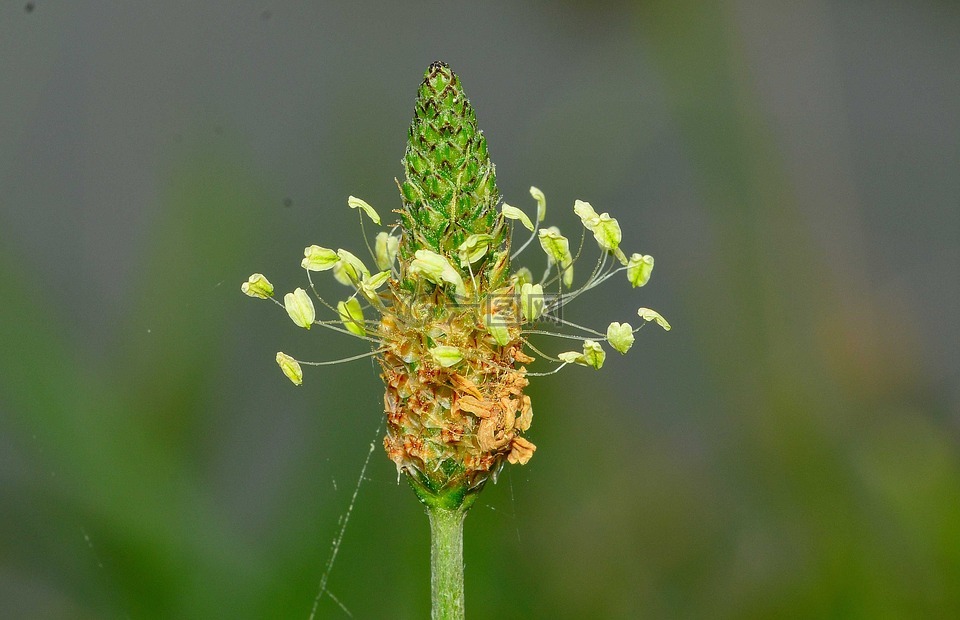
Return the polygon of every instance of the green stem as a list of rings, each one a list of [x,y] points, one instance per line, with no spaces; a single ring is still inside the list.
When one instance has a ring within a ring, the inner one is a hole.
[[[450,509],[428,505],[427,510],[431,528],[431,576],[432,620],[462,620],[464,616],[463,531],[463,524],[466,513],[462,508]]]

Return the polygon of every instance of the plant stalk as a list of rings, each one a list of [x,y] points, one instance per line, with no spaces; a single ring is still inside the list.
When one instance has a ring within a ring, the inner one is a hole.
[[[431,576],[432,620],[462,620],[464,616],[463,526],[466,510],[461,508],[450,509],[428,505],[427,509],[431,530]]]

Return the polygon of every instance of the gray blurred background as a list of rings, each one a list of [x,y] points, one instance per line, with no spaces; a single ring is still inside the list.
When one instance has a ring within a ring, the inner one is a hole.
[[[444,59],[459,74],[487,136],[505,200],[533,212],[528,186],[545,190],[551,222],[576,231],[572,202],[580,197],[621,219],[627,250],[653,254],[657,265],[650,285],[633,291],[620,279],[568,309],[570,319],[596,326],[635,318],[636,306],[656,307],[675,325],[671,333],[646,328],[627,357],[612,354],[602,372],[579,368],[533,382],[535,459],[485,491],[466,523],[467,609],[473,618],[927,618],[960,616],[960,189],[960,9],[954,2],[490,2],[25,2],[4,0],[0,7],[0,427],[0,616],[7,618],[306,618],[371,441],[376,442],[328,587],[354,618],[423,618],[429,613],[428,520],[379,447],[382,388],[371,362],[309,370],[297,390],[275,368],[275,350],[318,361],[364,351],[355,339],[297,329],[284,315],[240,295],[239,283],[262,270],[282,292],[303,284],[300,254],[306,244],[363,248],[346,196],[360,195],[385,213],[400,204],[395,185],[417,86],[429,62]],[[323,596],[317,617],[348,617],[331,597]]]

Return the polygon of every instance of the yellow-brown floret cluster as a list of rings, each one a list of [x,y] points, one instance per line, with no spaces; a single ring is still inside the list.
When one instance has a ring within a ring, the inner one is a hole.
[[[530,428],[532,413],[530,398],[522,392],[527,385],[525,364],[534,360],[522,352],[520,341],[500,347],[484,329],[478,312],[474,308],[441,307],[443,311],[424,322],[413,316],[415,312],[383,315],[379,329],[385,350],[379,357],[386,390],[384,399],[387,427],[384,445],[389,457],[406,473],[426,478],[434,489],[465,485],[468,489],[477,487],[496,474],[504,461],[526,464],[536,447],[521,434]],[[438,344],[452,345],[467,354],[458,363],[445,367],[431,356],[430,349]]]

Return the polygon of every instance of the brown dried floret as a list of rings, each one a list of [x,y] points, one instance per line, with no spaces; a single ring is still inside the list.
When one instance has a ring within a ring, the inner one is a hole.
[[[383,444],[389,458],[400,467],[404,462],[406,454],[402,447],[398,445],[395,440],[388,435],[384,439]]]
[[[534,444],[521,436],[518,435],[513,437],[511,444],[511,450],[507,457],[508,462],[512,464],[518,464],[525,465],[530,459],[537,447]]]
[[[529,429],[532,421],[532,415],[533,415],[530,396],[523,395],[522,400],[522,406],[520,415],[518,416],[516,426],[522,433]]]
[[[441,439],[446,443],[456,443],[460,441],[464,434],[464,427],[460,424],[451,424],[441,429]]]
[[[512,428],[508,429],[504,427],[502,415],[497,418],[489,418],[481,421],[477,434],[477,439],[480,450],[486,452],[497,451],[509,444],[513,437],[511,432]]]
[[[519,345],[513,349],[513,358],[517,363],[526,364],[531,363],[536,359],[524,353]]]
[[[526,462],[532,452],[529,441],[518,440],[518,434],[530,428],[530,399],[522,393],[528,383],[525,368],[514,366],[533,360],[522,352],[520,342],[506,347],[491,346],[488,336],[477,323],[473,310],[461,312],[448,306],[444,311],[433,308],[422,316],[412,314],[386,320],[381,326],[382,337],[389,343],[380,358],[386,390],[384,405],[387,421],[387,439],[383,442],[389,456],[401,470],[426,476],[436,485],[461,484],[446,476],[453,476],[472,487],[481,484],[506,461]],[[429,350],[438,341],[473,352],[455,370],[439,367],[430,361]],[[449,463],[460,464],[450,473]],[[412,307],[400,304],[393,307]]]
[[[505,417],[509,417],[511,420],[515,417],[521,401],[508,397],[502,397],[500,400],[500,407]],[[511,422],[510,426],[512,427],[513,423]]]
[[[451,377],[451,381],[455,388],[464,393],[468,394],[482,400],[483,395],[472,381],[460,374],[453,374]]]
[[[495,456],[491,454],[482,454],[478,455],[472,454],[468,454],[464,460],[465,467],[472,471],[483,472],[489,471],[497,460]]]
[[[457,409],[471,413],[480,418],[490,418],[493,414],[493,403],[488,401],[479,399],[470,395],[459,398],[456,402]]]

